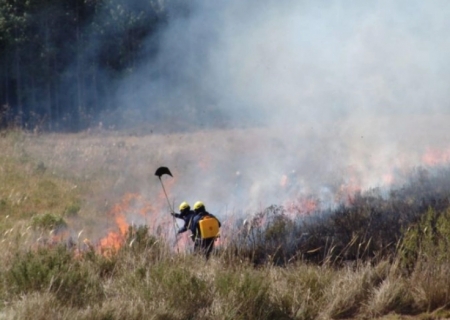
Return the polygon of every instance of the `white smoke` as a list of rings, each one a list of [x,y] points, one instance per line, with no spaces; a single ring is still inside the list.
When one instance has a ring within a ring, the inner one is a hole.
[[[448,120],[450,115],[448,81],[450,48],[449,23],[450,3],[445,1],[270,1],[198,1],[194,2],[188,15],[180,16],[174,12],[162,34],[158,57],[142,64],[138,72],[123,81],[117,94],[125,113],[134,110],[137,118],[162,122],[169,133],[180,128],[226,127],[226,131],[192,143],[189,151],[163,156],[164,161],[179,168],[180,179],[173,191],[176,199],[194,201],[200,198],[223,210],[228,210],[263,207],[309,193],[333,195],[345,186],[356,184],[362,188],[383,186],[401,168],[420,165],[423,153],[430,147],[449,147]],[[196,164],[202,161],[208,162],[207,169],[202,172]],[[228,140],[223,137],[235,130]]]

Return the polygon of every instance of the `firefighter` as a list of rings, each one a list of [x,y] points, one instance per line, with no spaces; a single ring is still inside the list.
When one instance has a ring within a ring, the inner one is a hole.
[[[207,260],[208,259],[213,249],[215,241],[219,235],[219,229],[221,225],[220,221],[213,215],[206,211],[205,205],[200,200],[194,204],[194,210],[195,214],[189,226],[189,227],[192,232],[191,236],[194,242],[194,252],[204,254]],[[206,235],[201,233],[200,222],[208,220],[212,225],[211,230],[213,230],[211,234]],[[218,222],[216,222],[208,219],[214,219]]]
[[[189,223],[190,223],[192,218],[195,216],[195,212],[190,209],[190,205],[186,202],[182,202],[179,207],[180,213],[170,213],[176,218],[181,219],[184,221],[184,225],[178,230],[177,234],[180,234],[188,230]]]

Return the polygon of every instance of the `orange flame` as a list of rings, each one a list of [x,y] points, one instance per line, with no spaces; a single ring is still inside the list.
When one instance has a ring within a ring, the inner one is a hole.
[[[112,232],[109,232],[107,236],[100,240],[100,252],[104,254],[108,254],[111,250],[113,251],[117,251],[122,247],[124,240],[124,236],[115,232],[111,231]]]
[[[100,239],[98,249],[102,254],[107,255],[111,254],[111,252],[117,252],[122,247],[125,242],[127,233],[129,229],[130,225],[127,220],[127,218],[133,215],[138,215],[144,218],[144,219],[148,217],[149,213],[154,213],[155,211],[152,205],[141,196],[143,195],[128,193],[127,192],[119,203],[115,204],[108,214],[109,216],[113,216],[115,224],[104,238]]]

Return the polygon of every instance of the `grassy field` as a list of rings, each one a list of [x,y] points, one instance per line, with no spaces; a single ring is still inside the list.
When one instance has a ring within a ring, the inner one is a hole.
[[[428,200],[424,198],[424,183],[407,188],[388,201],[372,196],[363,196],[351,206],[335,210],[329,216],[331,220],[310,221],[307,227],[319,236],[303,244],[302,251],[290,242],[299,231],[298,225],[283,213],[275,214],[270,226],[255,225],[240,232],[240,237],[223,236],[214,255],[208,262],[189,253],[190,243],[183,237],[174,245],[173,226],[161,186],[153,174],[157,166],[169,165],[175,178],[164,180],[172,203],[178,204],[190,186],[198,184],[199,191],[193,191],[193,200],[201,197],[212,184],[220,184],[222,188],[206,193],[214,204],[236,183],[232,178],[239,167],[223,157],[223,152],[206,152],[206,150],[229,150],[229,153],[251,157],[251,151],[258,147],[251,137],[263,136],[265,130],[251,129],[230,132],[217,130],[183,134],[157,135],[122,134],[107,132],[86,132],[73,135],[49,134],[35,135],[13,130],[1,133],[0,150],[0,319],[348,319],[365,318],[394,319],[441,319],[450,317],[450,260],[448,244],[450,212],[448,180],[430,180],[438,187]],[[206,180],[197,173],[208,173],[212,168],[222,172],[220,176],[207,178],[207,184],[197,183],[195,178]],[[228,209],[229,216],[223,216],[224,229],[232,231],[234,209]],[[258,141],[262,145],[277,144],[280,133]],[[386,212],[401,212],[401,221],[383,219]],[[387,244],[382,229],[392,233],[399,232],[399,236]],[[337,232],[342,242],[320,242],[333,238]],[[291,146],[287,142],[280,152]],[[399,227],[391,232],[389,225]],[[199,158],[197,152],[206,156]]]

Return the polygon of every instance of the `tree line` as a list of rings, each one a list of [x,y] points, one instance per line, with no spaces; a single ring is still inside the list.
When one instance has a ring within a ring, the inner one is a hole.
[[[128,74],[133,73],[145,53],[146,60],[158,54],[160,31],[164,29],[173,14],[186,14],[185,4],[176,1],[148,0],[0,0],[0,127],[16,126],[28,129],[37,128],[53,131],[77,131],[91,126],[102,112],[114,109],[114,105],[108,98],[114,90],[114,81]]]

